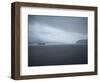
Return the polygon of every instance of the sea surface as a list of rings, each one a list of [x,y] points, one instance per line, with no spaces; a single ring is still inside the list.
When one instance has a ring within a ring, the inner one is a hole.
[[[88,51],[87,53],[88,46],[86,45],[72,44],[66,45],[68,44],[64,45],[66,44],[62,45],[40,45],[42,46],[36,45],[38,46],[34,45],[29,45],[28,48],[28,66],[42,66],[57,65],[67,65],[82,64],[87,64],[88,62]]]

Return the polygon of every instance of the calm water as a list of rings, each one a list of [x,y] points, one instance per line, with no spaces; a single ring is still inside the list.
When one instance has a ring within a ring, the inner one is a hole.
[[[88,59],[87,49],[87,45],[77,45],[73,44],[75,45],[49,45],[41,46],[37,46],[31,45],[33,46],[28,46],[28,66],[40,66],[55,65],[63,65],[78,64],[87,64],[88,62],[87,58]]]

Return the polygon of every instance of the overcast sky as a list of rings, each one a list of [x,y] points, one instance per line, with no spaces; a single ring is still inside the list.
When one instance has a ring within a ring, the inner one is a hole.
[[[84,39],[87,39],[87,31],[88,33],[87,27],[88,29],[87,25],[88,27],[87,21],[88,23],[88,18],[86,17],[75,17],[59,16],[41,16],[29,15],[28,18],[28,42],[31,43],[29,42],[33,43],[42,42],[61,43],[71,44],[72,43],[76,43],[76,41]]]

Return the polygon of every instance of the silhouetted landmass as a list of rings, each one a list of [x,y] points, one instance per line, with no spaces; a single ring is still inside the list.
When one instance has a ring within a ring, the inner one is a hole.
[[[87,39],[83,39],[85,40],[79,40],[75,43],[80,44],[87,44],[88,40],[87,42]]]

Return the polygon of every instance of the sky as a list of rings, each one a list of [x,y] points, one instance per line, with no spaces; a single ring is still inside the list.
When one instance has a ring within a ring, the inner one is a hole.
[[[49,43],[53,44],[53,43],[57,44],[55,43],[60,44],[73,44],[75,43],[79,40],[84,40],[84,39],[86,40],[87,39],[88,29],[87,31],[88,26],[87,21],[88,23],[88,18],[86,17],[78,17],[62,16],[50,16],[34,15],[28,15],[28,42],[33,44],[38,43]]]

